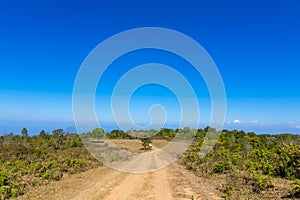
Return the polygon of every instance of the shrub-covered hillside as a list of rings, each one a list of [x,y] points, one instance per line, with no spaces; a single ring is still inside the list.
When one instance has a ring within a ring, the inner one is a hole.
[[[32,187],[33,187],[43,184],[48,184],[48,182],[54,180],[56,181],[61,179],[63,175],[67,173],[72,174],[77,173],[96,167],[100,165],[99,161],[92,157],[82,144],[79,136],[75,134],[64,134],[61,128],[52,132],[54,134],[47,134],[43,131],[37,136],[28,137],[27,134],[13,136],[13,134],[0,137],[0,199],[4,199],[10,197],[15,197],[22,194]]]
[[[223,185],[218,189],[222,190],[224,198],[233,199],[274,199],[283,197],[287,197],[295,198],[299,197],[300,180],[300,137],[297,135],[286,134],[276,135],[257,135],[253,133],[246,133],[242,131],[229,131],[225,130],[221,132],[220,136],[212,152],[201,158],[199,152],[206,132],[202,130],[198,130],[197,136],[194,144],[186,154],[183,159],[184,165],[189,169],[195,172],[197,175],[209,177],[219,177],[221,182],[223,178]],[[282,192],[287,192],[289,195],[283,195]],[[286,189],[291,191],[284,191]]]

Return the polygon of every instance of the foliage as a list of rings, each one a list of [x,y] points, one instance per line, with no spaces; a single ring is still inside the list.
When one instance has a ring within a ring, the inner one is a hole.
[[[164,128],[163,128],[155,135],[155,139],[170,139],[174,138],[177,132],[172,129]]]
[[[300,198],[300,179],[296,179],[295,182],[292,183],[292,185],[294,188],[293,187],[293,192],[292,196],[296,198]]]
[[[28,136],[28,130],[24,127],[21,131],[23,136],[26,137]]]
[[[231,163],[229,163],[225,161],[219,161],[221,162],[217,162],[213,164],[213,169],[214,173],[224,173],[224,172],[232,169],[232,167]]]
[[[152,139],[150,138],[141,138],[142,144],[143,149],[146,150],[153,148],[152,147]]]
[[[111,131],[108,135],[107,133],[107,138],[112,139],[132,139],[134,138],[130,135],[125,133],[124,131],[120,130],[115,130]]]
[[[244,185],[247,185],[252,188],[253,193],[261,194],[261,192],[273,187],[273,186],[270,180],[273,178],[283,178],[289,180],[298,180],[300,177],[300,136],[288,134],[274,135],[269,135],[265,134],[261,135],[257,135],[253,132],[247,133],[243,131],[234,130],[232,131],[224,130],[219,132],[220,136],[216,143],[211,152],[203,156],[200,156],[200,150],[203,150],[203,145],[204,137],[207,137],[207,132],[209,128],[204,129],[206,130],[199,129],[196,135],[196,140],[184,156],[183,163],[189,170],[196,172],[196,174],[204,176],[218,176],[218,174],[229,174],[231,180],[240,181],[237,183],[231,183],[222,189],[226,197],[231,198],[229,193]],[[295,186],[295,193],[299,192],[299,188]]]
[[[252,132],[246,133],[243,131],[234,130],[232,131],[224,130],[220,132],[210,127],[197,130],[186,128],[173,130],[165,128],[158,131],[153,130],[137,131],[132,130],[127,132],[116,130],[106,133],[100,127],[81,135],[64,133],[62,129],[56,129],[51,134],[47,134],[43,129],[38,135],[32,136],[28,136],[28,132],[26,128],[22,128],[22,135],[15,135],[11,133],[5,136],[0,136],[0,200],[21,195],[32,187],[40,185],[47,184],[51,181],[59,181],[65,173],[72,174],[81,172],[102,165],[84,148],[81,138],[91,138],[96,141],[100,141],[104,138],[113,139],[137,139],[140,132],[146,136],[141,139],[144,149],[149,149],[153,139],[166,140],[188,138],[194,138],[193,144],[185,154],[182,160],[186,168],[194,172],[198,175],[209,177],[216,176],[224,176],[228,177],[228,182],[219,187],[222,192],[225,199],[232,199],[234,193],[241,195],[243,191],[240,187],[247,187],[251,191],[245,196],[252,195],[260,195],[259,198],[264,198],[262,194],[274,187],[273,178],[292,180],[294,189],[290,191],[292,197],[298,198],[300,194],[300,136],[290,134],[270,135],[266,134],[262,135],[257,135]],[[216,136],[220,137],[216,141]]]
[[[62,129],[56,129],[51,136],[44,131],[41,131],[39,135],[28,137],[30,136],[22,137],[24,136],[10,134],[0,138],[0,199],[5,199],[11,197],[15,197],[24,193],[32,187],[47,184],[51,181],[59,181],[65,173],[72,174],[81,172],[101,165],[95,158],[90,155],[83,145],[78,134],[69,134],[63,133]]]

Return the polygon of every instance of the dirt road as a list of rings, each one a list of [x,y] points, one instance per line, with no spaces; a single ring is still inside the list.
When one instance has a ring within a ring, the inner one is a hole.
[[[196,199],[209,200],[221,199],[219,193],[215,188],[217,187],[215,183],[204,178],[197,177],[187,170],[181,165],[177,163],[173,163],[167,167],[155,172],[140,174],[127,173],[114,170],[104,166],[75,175],[65,176],[58,182],[52,182],[46,186],[42,186],[32,189],[23,196],[18,197],[19,200],[37,199],[50,200],[68,200],[72,199],[77,200],[96,200],[100,199],[111,200],[141,200],[145,199],[154,200],[167,200],[171,199],[186,200]],[[135,144],[131,142],[131,145],[126,146],[140,146],[140,144]],[[154,146],[153,151],[158,150]],[[123,144],[125,141],[119,141]],[[141,161],[148,162],[147,160]]]
[[[168,167],[155,172],[144,174],[134,174],[121,172],[105,167],[101,167],[76,175],[66,176],[60,181],[52,183],[46,186],[41,186],[18,198],[19,199],[67,200],[71,199],[78,200],[95,200],[99,199],[116,200],[126,199],[131,200],[139,200],[144,199],[157,200],[180,199],[178,200],[205,199],[221,199],[218,195],[218,191],[216,191],[212,185],[206,183],[206,181],[201,178],[195,176],[178,164],[174,163]]]

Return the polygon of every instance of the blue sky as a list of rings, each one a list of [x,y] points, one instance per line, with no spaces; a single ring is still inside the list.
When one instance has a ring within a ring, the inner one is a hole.
[[[300,17],[300,3],[295,0],[280,1],[276,0],[254,1],[165,1],[68,1],[3,1],[0,8],[0,133],[18,132],[25,125],[32,134],[43,128],[49,130],[74,126],[72,122],[72,96],[73,84],[80,65],[91,50],[102,41],[115,34],[133,28],[153,26],[173,29],[181,32],[193,38],[203,46],[214,60],[222,76],[226,88],[227,104],[226,128],[251,130],[261,133],[300,132]],[[110,90],[120,74],[119,66],[133,67],[137,63],[152,61],[163,62],[179,69],[181,60],[159,52],[152,51],[148,52],[137,52],[119,59],[103,79],[108,83],[97,95],[97,107],[107,105],[101,102],[110,98]],[[176,120],[178,106],[176,100],[168,90],[155,86],[146,86],[135,93],[136,97],[131,103],[133,117],[138,121],[147,120],[147,115],[142,114],[151,103],[163,103],[174,118],[169,121]],[[186,67],[183,72],[193,84],[199,86],[199,99],[201,99],[202,121],[205,125],[209,120],[209,97],[202,80]],[[109,111],[98,118],[110,121]]]

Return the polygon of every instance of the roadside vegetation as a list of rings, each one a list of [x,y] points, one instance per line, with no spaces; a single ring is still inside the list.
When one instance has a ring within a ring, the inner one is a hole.
[[[51,181],[58,181],[65,175],[79,173],[101,165],[95,158],[90,155],[81,142],[80,137],[76,134],[72,134],[64,133],[62,129],[54,130],[52,134],[48,134],[44,131],[41,131],[39,135],[29,137],[27,131],[24,127],[22,130],[22,135],[15,135],[11,134],[4,136],[0,136],[0,199],[2,200],[11,197],[16,197],[23,194],[32,187],[48,184]]]
[[[257,135],[252,132],[248,133],[236,130],[231,131],[225,130],[222,131],[218,140],[212,151],[202,158],[199,154],[206,132],[203,130],[198,130],[195,142],[183,158],[182,161],[186,168],[192,171],[197,175],[217,180],[220,184],[219,190],[221,190],[225,199],[261,199],[300,198],[300,137],[297,135],[288,134],[272,135],[265,134],[261,135]]]
[[[181,159],[181,163],[189,170],[198,176],[204,177],[211,181],[218,181],[217,189],[221,191],[224,199],[277,199],[284,198],[289,199],[300,198],[300,136],[291,134],[269,135],[257,135],[252,132],[248,133],[236,130],[231,131],[225,130],[219,132],[206,126],[206,129],[192,130],[187,128],[183,129],[162,129],[157,133],[153,130],[145,131],[141,133],[153,137],[136,140],[141,132],[133,130],[126,132],[117,129],[106,134],[101,128],[97,128],[80,136],[76,134],[65,133],[62,129],[58,129],[49,134],[42,130],[38,135],[29,136],[26,128],[22,129],[20,135],[9,134],[4,136],[0,136],[0,200],[22,195],[33,187],[48,184],[52,181],[58,181],[65,175],[78,173],[103,165],[86,150],[81,140],[82,137],[95,138],[95,143],[105,137],[119,142],[122,148],[126,149],[126,145],[123,141],[135,140],[135,145],[141,145],[140,149],[148,149],[152,147],[152,141],[156,148],[162,148],[154,144],[164,140],[163,145],[177,134],[181,137],[194,137],[194,142]],[[216,143],[212,151],[204,155],[199,153],[203,151],[203,141],[209,129],[220,135],[218,141],[207,141]]]

